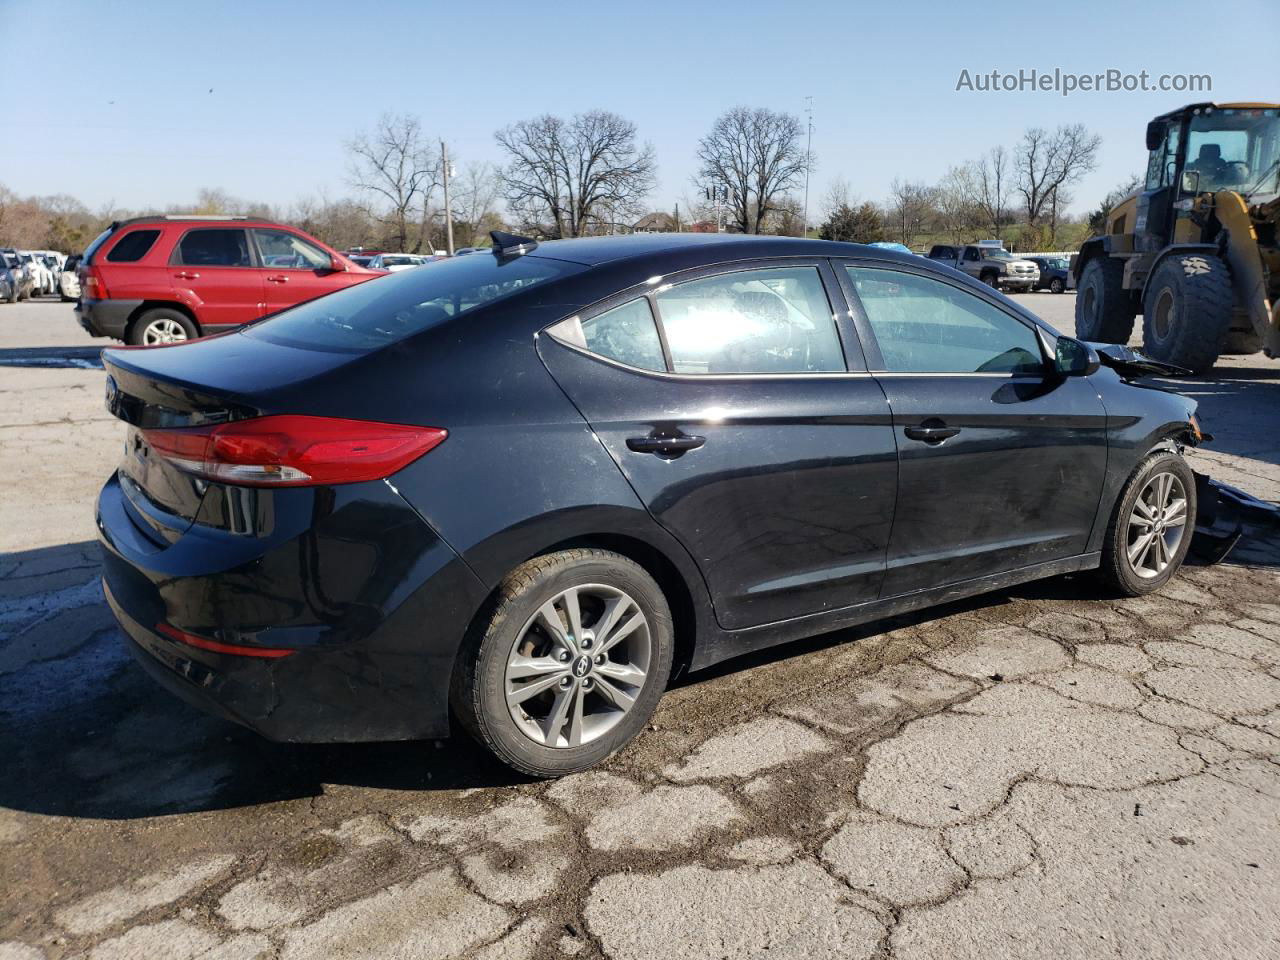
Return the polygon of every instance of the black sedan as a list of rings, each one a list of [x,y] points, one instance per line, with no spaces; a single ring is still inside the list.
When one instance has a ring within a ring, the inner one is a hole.
[[[1191,399],[1128,382],[1123,364],[1057,332],[995,290],[924,259],[856,245],[794,239],[684,234],[541,242],[496,234],[495,250],[393,275],[306,303],[232,333],[175,346],[105,350],[109,409],[129,425],[124,457],[97,504],[107,596],[137,658],[159,682],[191,702],[283,741],[357,741],[445,736],[452,718],[515,769],[545,777],[594,765],[638,734],[672,675],[782,642],[1046,576],[1096,568],[1112,589],[1135,596],[1161,587],[1184,560],[1196,512],[1196,485],[1180,450],[1200,438]]]

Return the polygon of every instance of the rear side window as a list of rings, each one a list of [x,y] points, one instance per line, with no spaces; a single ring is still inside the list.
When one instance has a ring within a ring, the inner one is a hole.
[[[359,352],[376,349],[503,299],[587,269],[580,264],[528,256],[500,260],[492,255],[457,258],[434,263],[431,270],[408,270],[383,276],[294,307],[245,330],[244,335],[303,348]]]
[[[696,279],[658,290],[655,298],[671,357],[673,373],[681,374],[733,374],[843,372],[847,370],[833,316],[817,267],[800,266],[750,270]]]
[[[119,241],[115,243],[107,254],[106,261],[114,263],[132,263],[141,260],[150,250],[161,232],[156,229],[142,229],[128,232],[121,237]]]
[[[633,367],[662,372],[667,369],[659,335],[649,303],[646,298],[639,298],[583,321],[575,317],[555,325],[547,330],[552,336],[602,356]]]
[[[201,228],[188,231],[180,242],[175,260],[182,265],[202,266],[249,267],[251,263],[246,231],[242,229]]]

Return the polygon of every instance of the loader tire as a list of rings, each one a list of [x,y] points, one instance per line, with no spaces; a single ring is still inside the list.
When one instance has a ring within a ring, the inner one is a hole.
[[[1203,373],[1212,367],[1224,349],[1232,318],[1233,294],[1229,270],[1221,258],[1196,252],[1170,255],[1159,263],[1148,282],[1144,300],[1144,350],[1153,358],[1183,367],[1195,373]]]
[[[1076,303],[1076,336],[1082,340],[1108,343],[1125,344],[1131,336],[1137,312],[1130,293],[1123,288],[1124,261],[1098,255],[1087,262],[1081,275]]]

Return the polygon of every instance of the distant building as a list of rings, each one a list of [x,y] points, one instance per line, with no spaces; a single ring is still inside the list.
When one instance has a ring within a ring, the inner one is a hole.
[[[676,228],[676,222],[670,214],[663,212],[655,212],[644,215],[632,227],[632,233],[657,233],[674,232]]]
[[[688,225],[689,232],[700,233],[713,233],[717,232],[717,225],[714,221],[706,220],[700,220]]]

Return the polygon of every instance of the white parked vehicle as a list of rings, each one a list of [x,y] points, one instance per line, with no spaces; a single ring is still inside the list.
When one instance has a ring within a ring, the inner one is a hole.
[[[416,254],[394,253],[381,253],[372,257],[368,265],[372,269],[381,269],[396,272],[420,266],[440,258],[433,256]]]
[[[65,302],[78,300],[80,296],[80,285],[77,271],[81,258],[78,254],[65,259],[59,275],[59,291],[61,300]]]
[[[31,251],[18,251],[19,259],[28,266],[32,279],[32,295],[36,296],[54,293],[56,288],[54,275],[39,253]]]

